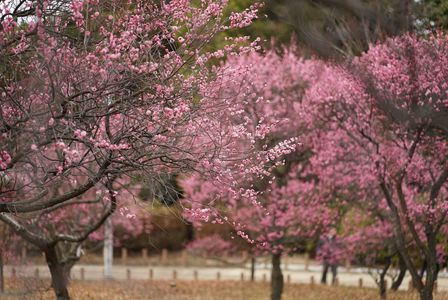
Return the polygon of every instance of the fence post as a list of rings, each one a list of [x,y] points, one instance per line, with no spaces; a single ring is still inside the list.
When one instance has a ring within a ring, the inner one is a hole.
[[[359,278],[358,282],[358,286],[359,288],[363,288],[363,279],[361,278]]]
[[[312,286],[315,285],[315,278],[316,277],[312,276],[310,278],[310,283]]]
[[[125,265],[127,264],[127,261],[128,253],[126,248],[121,248],[121,256],[122,264]]]
[[[265,284],[266,280],[267,282],[267,278],[266,274],[263,274],[262,276],[262,280]]]
[[[309,254],[307,253],[305,253],[305,271],[309,271]]]
[[[172,273],[173,280],[174,282],[177,278],[177,271],[175,270],[173,270],[173,275]]]
[[[131,280],[131,270],[128,268],[126,271],[126,276],[127,280]]]
[[[40,269],[36,268],[34,274],[36,279],[39,279],[39,270]]]
[[[333,284],[334,286],[338,286],[339,284],[339,279],[336,277],[334,280]]]
[[[13,279],[16,278],[17,275],[16,270],[13,266],[11,273],[11,276]]]
[[[154,273],[153,275],[153,269],[150,269],[149,272],[149,280],[151,280],[152,282],[154,275],[153,277]]]
[[[167,262],[167,257],[168,253],[167,249],[163,249],[162,251],[161,258],[161,262],[164,266]]]
[[[194,270],[194,280],[197,281],[198,279],[198,271],[196,270]]]
[[[84,268],[81,268],[80,271],[80,276],[82,281],[85,280],[85,272]]]
[[[182,250],[181,255],[181,265],[185,267],[187,264],[187,252],[184,250]]]
[[[221,275],[219,271],[218,270],[216,277],[217,275],[216,279],[217,277],[217,281],[220,281],[221,277]]]
[[[345,265],[347,273],[348,272],[350,272],[351,268],[351,261],[350,260],[346,260]]]
[[[287,283],[290,284],[291,282],[291,277],[289,273],[287,276]]]
[[[21,255],[21,257],[22,261],[26,261],[27,257],[27,249],[24,245],[21,250],[22,250]]]
[[[414,287],[412,279],[410,279],[408,285],[408,289],[409,291],[413,291]]]

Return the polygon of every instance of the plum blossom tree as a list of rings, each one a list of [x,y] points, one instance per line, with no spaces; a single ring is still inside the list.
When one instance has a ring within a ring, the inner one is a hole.
[[[359,199],[368,203],[372,186],[381,195],[376,204],[384,207],[391,225],[395,246],[403,260],[422,299],[433,299],[432,293],[438,270],[437,244],[441,237],[441,229],[446,223],[447,206],[448,150],[446,141],[447,91],[448,70],[446,66],[448,40],[444,33],[426,36],[405,35],[375,46],[354,61],[350,68],[328,66],[321,74],[320,80],[308,90],[307,101],[313,102],[314,111],[310,112],[322,127],[316,137],[316,154],[312,159],[323,181],[348,191],[355,186],[359,189]],[[418,260],[411,253],[416,253],[426,262],[425,273],[418,272]]]
[[[189,204],[207,210],[209,202],[220,203],[213,212],[213,217],[205,220],[220,223],[226,222],[233,225],[237,235],[245,239],[259,251],[270,253],[272,257],[271,299],[281,299],[283,287],[283,277],[280,266],[282,254],[297,250],[305,239],[315,236],[319,231],[328,228],[337,217],[336,211],[331,210],[324,199],[331,199],[325,196],[326,190],[317,187],[318,180],[309,163],[312,152],[309,135],[313,134],[306,120],[302,106],[302,98],[309,83],[314,80],[318,70],[324,66],[320,61],[300,59],[295,48],[288,48],[279,54],[273,49],[264,54],[254,53],[236,58],[229,59],[221,68],[228,78],[224,88],[215,93],[222,93],[236,103],[235,110],[228,111],[234,123],[249,129],[246,133],[258,149],[277,152],[276,146],[283,141],[299,140],[301,144],[290,151],[285,151],[274,164],[265,164],[265,177],[256,179],[248,178],[237,170],[233,170],[233,177],[238,187],[251,186],[257,193],[256,200],[243,193],[238,197],[225,191],[214,181],[196,174],[184,180],[182,184]],[[188,207],[185,212],[192,220],[201,216],[191,214]],[[241,148],[247,147],[247,143],[240,143]]]
[[[0,220],[11,226],[17,234],[44,252],[50,269],[57,299],[69,299],[68,292],[56,249],[59,244],[81,242],[97,229],[118,207],[116,182],[138,174],[142,177],[153,178],[161,174],[192,170],[207,173],[226,185],[226,189],[235,189],[230,170],[241,169],[247,177],[264,175],[265,165],[276,161],[278,156],[290,152],[296,141],[287,141],[269,150],[259,149],[251,142],[245,126],[233,123],[228,112],[241,109],[224,97],[211,97],[206,91],[212,81],[217,91],[223,82],[222,75],[209,65],[217,60],[257,50],[257,42],[250,42],[248,37],[229,38],[223,48],[210,51],[206,46],[217,32],[248,26],[256,16],[258,5],[254,5],[242,12],[233,12],[227,18],[222,13],[227,1],[209,0],[194,3],[182,0],[168,1],[114,1],[81,0],[61,1],[39,0],[35,1],[1,1],[0,10]],[[60,210],[91,204],[100,206],[98,218],[88,224],[80,222],[81,229],[63,233],[55,229],[50,240],[30,226],[37,217],[51,223]],[[246,186],[246,196],[253,199],[256,193]],[[247,140],[243,149],[235,140]],[[258,130],[263,135],[266,127]]]

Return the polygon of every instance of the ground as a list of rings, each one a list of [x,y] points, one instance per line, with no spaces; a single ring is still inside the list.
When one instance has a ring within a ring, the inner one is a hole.
[[[269,284],[263,283],[238,282],[230,281],[179,281],[175,283],[168,281],[153,281],[133,280],[131,281],[74,281],[69,288],[73,299],[85,300],[92,299],[99,300],[104,299],[111,300],[127,299],[125,300],[144,299],[171,300],[258,300],[269,299]],[[367,300],[379,299],[378,293],[376,289],[365,288],[361,289],[354,287],[336,287],[316,285],[296,284],[286,285],[283,300],[344,300],[348,299]],[[0,295],[0,299],[26,299],[43,299],[55,299],[47,281],[27,282],[28,293],[18,293],[10,291],[19,287],[7,286],[10,295]],[[417,294],[406,292],[398,292],[389,294],[388,300],[418,300]],[[437,293],[435,299],[440,300],[448,299],[448,293]],[[30,291],[37,288],[39,291]]]

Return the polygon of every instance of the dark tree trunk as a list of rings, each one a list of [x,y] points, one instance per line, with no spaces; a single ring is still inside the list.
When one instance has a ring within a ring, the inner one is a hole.
[[[255,280],[255,266],[256,260],[254,256],[252,254],[251,259],[251,282],[254,282]]]
[[[433,300],[432,288],[430,291],[425,285],[425,288],[421,291],[420,292],[420,299],[423,300]]]
[[[420,292],[420,296],[421,300],[433,300],[433,293],[434,285],[437,275],[437,268],[436,264],[432,263],[427,263],[426,270],[426,278],[425,283],[422,290],[418,292]]]
[[[396,279],[393,281],[391,286],[391,290],[396,291],[398,290],[402,283],[406,274],[406,269],[407,271],[406,265],[404,261],[401,256],[400,254],[399,256],[399,273]]]
[[[3,256],[3,252],[0,248],[0,293],[3,293],[4,291],[4,271]]]
[[[187,222],[186,225],[186,238],[187,242],[190,242],[194,240],[195,236],[194,227],[192,223],[191,222]]]
[[[391,257],[387,257],[386,260],[385,264],[382,270],[381,271],[378,282],[380,293],[380,298],[384,300],[387,298],[387,283],[385,279],[388,270],[391,264]]]
[[[52,284],[57,300],[68,300],[70,299],[67,287],[68,283],[68,278],[65,276],[64,265],[59,261],[55,247],[56,246],[49,246],[45,251],[45,255],[47,264],[50,270],[51,276]]]
[[[271,282],[271,300],[281,300],[282,296],[284,282],[283,280],[283,276],[281,268],[281,253],[276,253],[278,254],[272,254],[272,261]]]

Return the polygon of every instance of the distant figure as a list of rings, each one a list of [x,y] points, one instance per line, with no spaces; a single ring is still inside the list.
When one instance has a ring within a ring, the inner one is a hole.
[[[318,256],[322,259],[323,265],[323,271],[321,281],[322,284],[326,284],[327,280],[327,273],[329,269],[331,269],[332,277],[332,284],[335,284],[337,276],[337,270],[338,264],[337,257],[339,253],[339,242],[336,235],[336,229],[332,228],[329,232],[320,239],[318,244],[317,251]]]

